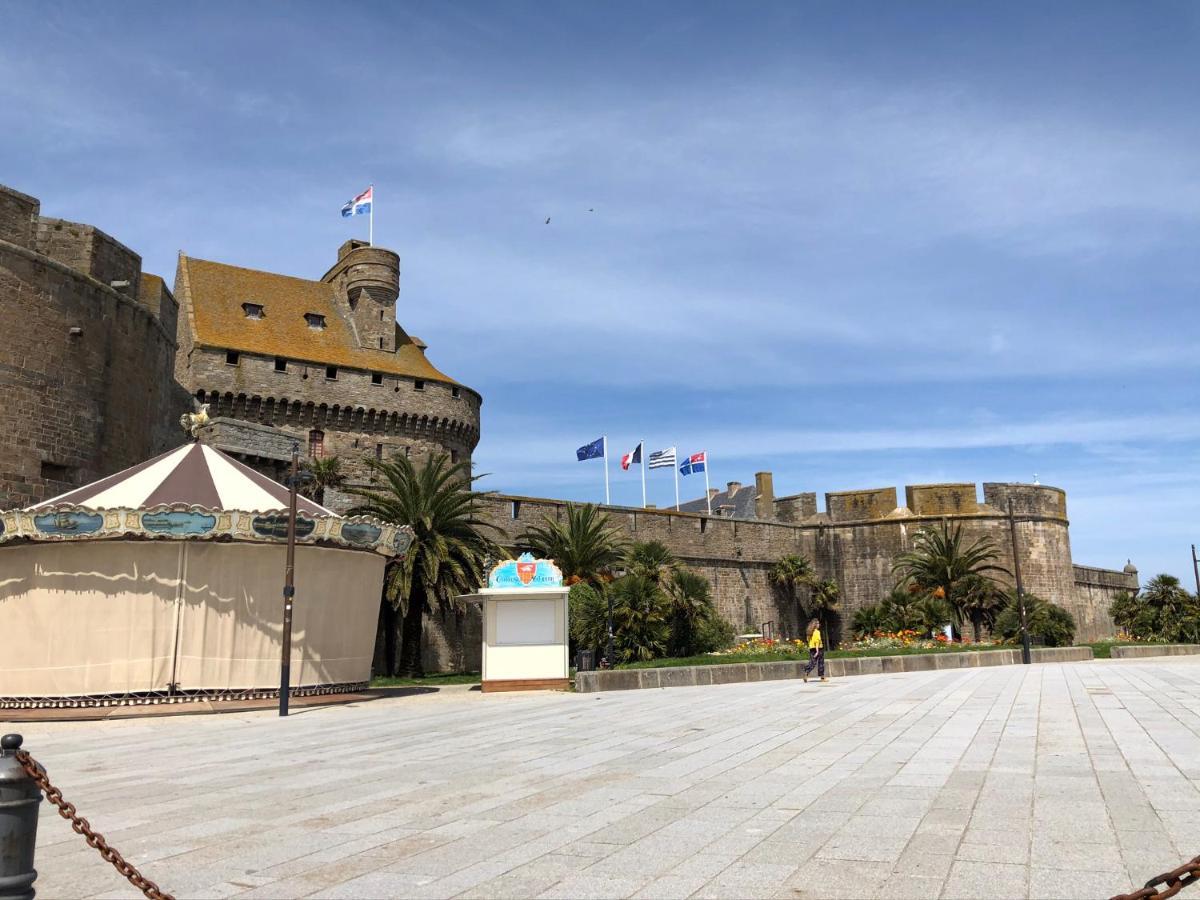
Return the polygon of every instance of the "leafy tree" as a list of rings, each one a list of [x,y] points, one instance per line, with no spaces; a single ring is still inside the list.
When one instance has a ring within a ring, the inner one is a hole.
[[[470,489],[474,480],[467,463],[450,463],[447,454],[435,454],[417,468],[407,457],[397,456],[387,461],[367,458],[373,477],[373,487],[351,487],[349,492],[364,501],[352,509],[350,514],[374,516],[390,523],[411,526],[415,540],[404,557],[390,563],[384,585],[383,620],[387,674],[418,675],[422,673],[421,642],[424,615],[435,608],[451,608],[457,596],[475,590],[482,581],[487,560],[502,555],[501,549],[485,532],[496,527],[476,517],[478,495]],[[396,661],[396,613],[401,619],[399,657]]]
[[[607,599],[602,589],[587,582],[578,582],[569,589],[569,624],[571,637],[576,641],[579,648],[592,650],[598,659],[605,646],[607,637]]]
[[[920,607],[921,593],[910,589],[911,585],[902,584],[895,587],[880,604],[880,610],[890,630],[895,631],[913,630],[920,631],[924,625],[925,613]]]
[[[700,575],[687,569],[680,568],[673,571],[665,589],[670,605],[670,636],[668,651],[671,656],[690,656],[724,648],[732,642],[733,628],[715,609],[708,580]]]
[[[831,649],[836,647],[839,637],[838,633],[840,622],[838,608],[840,591],[836,581],[829,579],[818,579],[812,585],[810,596],[804,607],[806,616],[810,618],[816,618],[820,624],[826,647]]]
[[[1109,616],[1117,627],[1129,634],[1134,635],[1134,623],[1143,606],[1132,591],[1121,591],[1114,596],[1109,608]]]
[[[1182,586],[1178,578],[1167,574],[1161,574],[1151,579],[1139,597],[1125,593],[1117,595],[1110,607],[1110,614],[1117,625],[1122,627],[1138,640],[1177,642],[1200,642],[1200,602]]]
[[[941,631],[945,625],[953,623],[957,618],[954,608],[947,600],[932,594],[927,594],[918,598],[915,604],[915,608],[921,619],[921,630],[926,634],[936,631]]]
[[[1031,594],[1024,595],[1027,625],[1031,639],[1038,640],[1047,647],[1070,646],[1074,640],[1076,625],[1072,615],[1062,607]],[[1020,614],[1015,594],[1009,594],[1008,604],[997,617],[992,633],[1004,641],[1020,641]]]
[[[649,578],[657,585],[663,586],[667,584],[672,575],[679,570],[679,561],[664,543],[655,541],[633,543],[627,551],[624,563],[626,571],[631,574],[642,575]]]
[[[1008,602],[1004,591],[991,579],[985,576],[975,574],[964,577],[955,583],[952,594],[947,598],[954,609],[956,623],[962,625],[966,620],[971,622],[974,641],[980,642],[983,627],[992,628],[996,618]]]
[[[818,619],[827,648],[835,647],[838,637],[833,633],[840,621],[837,611],[839,596],[839,587],[835,581],[819,578],[811,562],[803,556],[792,554],[783,557],[774,564],[768,573],[769,580],[797,612],[799,620]]]
[[[613,569],[621,562],[626,548],[616,528],[611,525],[608,515],[592,504],[567,504],[566,521],[559,522],[546,518],[541,525],[531,526],[517,538],[518,545],[529,548],[536,556],[554,560],[564,575],[565,582],[569,585],[582,581],[595,585],[611,581]]]
[[[664,655],[667,649],[670,631],[669,619],[671,612],[670,605],[663,591],[648,576],[631,574],[622,577],[609,586],[613,601],[614,651],[619,662],[645,661]]]
[[[311,476],[307,483],[311,492],[311,499],[317,503],[323,505],[325,501],[325,493],[327,489],[340,487],[346,482],[346,477],[341,468],[341,459],[336,456],[316,457],[308,459],[304,462],[303,469]]]
[[[952,529],[944,519],[940,529],[928,528],[921,529],[914,538],[912,551],[898,556],[892,569],[901,579],[911,581],[920,591],[947,599],[953,604],[966,602],[973,587],[977,592],[980,578],[989,578],[989,573],[1007,573],[1005,569],[996,563],[999,555],[994,541],[989,537],[981,537],[965,547],[961,524]]]

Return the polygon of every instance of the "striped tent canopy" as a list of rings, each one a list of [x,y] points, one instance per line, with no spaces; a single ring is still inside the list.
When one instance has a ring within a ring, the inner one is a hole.
[[[121,508],[130,509],[182,505],[214,510],[237,510],[263,512],[286,511],[289,503],[288,489],[214,448],[198,443],[190,443],[112,475],[30,507],[30,511],[66,505],[96,510]],[[303,497],[298,497],[298,512],[310,516],[337,517],[336,513]]]

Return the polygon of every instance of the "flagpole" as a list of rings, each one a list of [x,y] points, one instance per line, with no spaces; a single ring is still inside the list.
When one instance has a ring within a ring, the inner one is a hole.
[[[607,437],[602,435],[603,447],[603,461],[605,480],[605,505],[611,505],[610,495],[609,476],[607,458]]]
[[[674,472],[675,502],[675,508],[678,512],[680,508],[679,489],[679,474],[677,449],[673,447],[673,457],[675,461],[672,467]]]
[[[373,184],[370,185],[372,196],[371,201],[372,199],[369,215],[369,245],[373,246],[373,216],[375,201],[373,191]]]
[[[708,514],[712,516],[711,501],[711,493],[709,483],[709,461],[707,455],[707,450],[704,454],[705,458],[704,466],[706,489],[706,497],[708,509]]]
[[[646,452],[643,440],[639,445],[641,459],[642,477],[643,508],[647,507],[646,484]]]

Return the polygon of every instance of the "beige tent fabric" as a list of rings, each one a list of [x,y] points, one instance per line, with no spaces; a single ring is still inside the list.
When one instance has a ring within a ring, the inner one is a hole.
[[[75,696],[166,690],[173,677],[183,691],[278,687],[285,547],[237,543],[118,541],[26,544],[0,549],[0,696]],[[297,548],[291,684],[295,686],[365,681],[369,678],[385,559],[377,554],[302,545]]]

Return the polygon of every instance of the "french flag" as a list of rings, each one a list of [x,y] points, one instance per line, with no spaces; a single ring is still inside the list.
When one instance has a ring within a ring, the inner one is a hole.
[[[641,441],[633,451],[622,456],[620,462],[622,470],[628,470],[630,466],[640,464],[642,460],[642,452],[643,446]]]
[[[373,185],[366,190],[344,205],[341,209],[341,213],[342,217],[349,217],[361,214],[369,214],[371,211],[373,196]]]

